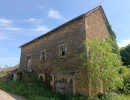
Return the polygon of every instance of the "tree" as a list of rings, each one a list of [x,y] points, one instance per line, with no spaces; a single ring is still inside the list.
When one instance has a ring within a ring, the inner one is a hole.
[[[123,84],[123,88],[120,89],[120,87],[118,91],[120,93],[126,94],[126,95],[130,94],[130,68],[128,68],[125,66],[121,66],[120,69],[121,69],[121,73],[123,77],[124,81]]]
[[[120,49],[120,53],[123,64],[123,65],[128,66],[130,65],[130,44],[128,45],[127,46]]]
[[[95,87],[100,88],[100,84],[99,80],[101,80],[103,84],[103,89],[105,95],[105,92],[109,92],[117,89],[117,87],[121,87],[122,85],[123,80],[121,76],[121,74],[118,74],[118,70],[119,70],[121,65],[121,61],[119,55],[115,53],[113,53],[112,48],[110,43],[108,43],[106,39],[102,40],[96,39],[98,38],[94,38],[92,39],[88,39],[85,43],[87,47],[87,52],[86,52],[81,55],[81,59],[82,57],[84,61],[84,66],[88,71],[88,75],[85,75],[90,77],[86,78],[87,82]]]

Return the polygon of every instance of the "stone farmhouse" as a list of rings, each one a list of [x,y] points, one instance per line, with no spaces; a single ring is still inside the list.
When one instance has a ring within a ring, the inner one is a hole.
[[[91,88],[91,84],[87,84],[84,82],[84,78],[87,73],[87,69],[86,71],[82,66],[83,66],[83,62],[81,58],[79,57],[83,52],[87,52],[87,47],[84,46],[83,42],[94,37],[98,37],[100,40],[109,36],[109,33],[107,29],[106,24],[109,23],[107,19],[103,9],[101,5],[73,19],[54,29],[32,40],[31,41],[20,46],[21,50],[21,54],[20,65],[19,69],[22,70],[34,71],[39,77],[41,79],[47,83],[48,85],[52,86],[55,91],[66,95],[70,95],[79,93],[91,96],[98,94],[103,89],[96,89],[92,87]]]

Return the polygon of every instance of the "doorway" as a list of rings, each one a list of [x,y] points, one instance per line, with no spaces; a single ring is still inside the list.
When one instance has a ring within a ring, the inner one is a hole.
[[[27,59],[27,69],[28,71],[31,67],[30,68],[31,62],[32,57],[28,56]]]
[[[55,79],[55,89],[57,93],[60,93],[64,95],[72,95],[73,93],[73,81],[72,77],[62,77],[58,76],[60,77],[56,76]]]

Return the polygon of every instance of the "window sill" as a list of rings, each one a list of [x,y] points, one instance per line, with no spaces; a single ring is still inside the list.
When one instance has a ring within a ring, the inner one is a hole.
[[[63,59],[67,57],[68,56],[59,56],[60,59]]]
[[[47,60],[40,60],[40,62],[45,62]]]

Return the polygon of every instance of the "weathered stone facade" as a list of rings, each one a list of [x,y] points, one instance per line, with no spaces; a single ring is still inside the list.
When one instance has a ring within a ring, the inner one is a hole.
[[[83,44],[84,41],[93,37],[104,38],[108,36],[109,34],[105,23],[107,23],[108,22],[101,6],[98,7],[72,20],[49,32],[21,46],[21,52],[20,69],[23,70],[27,69],[28,64],[28,56],[30,60],[30,68],[35,71],[37,75],[43,75],[45,79],[45,81],[53,87],[58,92],[65,93],[63,94],[71,93],[73,94],[80,93],[91,96],[97,93],[93,91],[83,80],[84,80],[84,75],[88,72],[83,69],[82,65],[83,63],[79,56],[84,52],[86,52],[86,48]],[[59,54],[60,50],[59,49],[63,44],[66,48],[66,52],[65,56],[60,56]],[[43,51],[47,52],[46,53],[46,59],[44,60],[40,60],[41,52]],[[67,83],[69,83],[70,89],[65,88],[65,83],[67,88]]]

